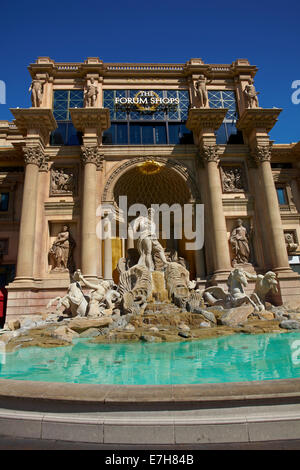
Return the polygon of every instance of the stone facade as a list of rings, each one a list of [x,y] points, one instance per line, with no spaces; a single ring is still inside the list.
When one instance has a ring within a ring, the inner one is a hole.
[[[72,266],[80,269],[85,278],[91,281],[103,278],[109,280],[119,278],[117,267],[120,258],[126,258],[135,245],[133,239],[107,238],[101,242],[97,236],[98,210],[100,203],[114,207],[118,217],[118,197],[125,194],[131,202],[155,203],[204,204],[205,216],[205,241],[203,249],[194,252],[185,249],[185,240],[160,240],[165,250],[176,250],[179,257],[185,260],[193,277],[203,288],[213,285],[225,287],[228,276],[237,259],[242,260],[256,273],[264,274],[271,270],[276,273],[280,291],[274,302],[300,302],[300,244],[300,144],[271,143],[269,134],[280,114],[280,108],[264,109],[259,107],[253,82],[257,69],[242,58],[230,64],[204,64],[201,59],[192,59],[184,64],[107,64],[94,57],[77,64],[57,63],[47,57],[39,57],[29,68],[32,79],[32,106],[27,109],[12,109],[13,122],[0,121],[0,172],[1,200],[7,200],[0,211],[1,268],[3,272],[2,286],[6,285],[8,292],[7,316],[42,313],[49,300],[64,293],[69,284],[71,268],[54,269],[49,260],[49,253],[65,225],[73,241]],[[127,141],[118,142],[118,134],[126,124],[129,136],[153,129],[153,143]],[[172,141],[172,131],[183,123],[194,139],[185,143]],[[230,122],[225,98],[235,95],[235,131],[229,136]],[[240,220],[247,236],[245,257],[240,254],[237,227]],[[177,107],[180,92],[186,92],[189,103],[185,118],[181,119]],[[145,95],[157,99],[161,104],[145,110],[145,105],[136,105],[137,98]],[[115,102],[115,109],[105,107],[110,92]],[[162,129],[166,129],[166,142],[155,140]],[[59,114],[63,104],[69,102],[66,117]],[[225,105],[219,108],[214,100],[221,94]],[[105,141],[107,131],[115,133],[111,142]],[[136,117],[142,115],[143,125],[137,126]],[[227,132],[227,142],[221,139],[223,130]],[[69,140],[63,143],[61,128]]]

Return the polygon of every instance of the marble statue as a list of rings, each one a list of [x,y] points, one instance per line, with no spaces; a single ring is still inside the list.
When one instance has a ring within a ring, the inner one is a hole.
[[[252,79],[251,78],[246,86],[245,85],[244,93],[246,105],[247,108],[257,108],[259,107],[257,95],[260,93],[258,91],[257,93],[254,84],[254,80]]]
[[[74,274],[74,278],[75,278],[82,282],[87,287],[92,290],[89,295],[89,299],[87,312],[87,316],[91,317],[95,317],[104,316],[104,309],[110,309],[114,308],[115,304],[120,298],[120,294],[113,288],[114,286],[113,281],[100,280],[97,284],[89,281],[82,275],[80,270],[77,270]]]
[[[198,80],[196,81],[195,86],[195,92],[197,99],[198,104],[200,108],[205,108],[209,107],[208,93],[207,90],[207,81],[204,75],[200,75]]]
[[[276,274],[272,271],[268,271],[265,275],[257,275],[256,278],[255,288],[253,293],[251,297],[252,297],[256,296],[260,303],[264,306],[265,306],[265,301],[267,294],[271,292],[271,293],[276,294],[278,293],[278,282],[276,278]]]
[[[72,270],[73,266],[73,251],[76,245],[74,240],[70,232],[68,225],[64,225],[58,235],[49,251],[49,263],[51,266],[51,271],[67,271]]]
[[[124,314],[130,313],[141,314],[145,308],[152,291],[152,283],[151,272],[146,266],[137,264],[137,265],[131,267],[127,270],[122,272],[120,275],[118,291],[122,299],[122,303],[121,307]]]
[[[150,271],[154,271],[153,255],[156,253],[162,261],[164,265],[167,265],[167,260],[165,256],[164,250],[162,246],[158,240],[156,234],[156,228],[155,224],[153,220],[154,214],[154,209],[148,208],[148,217],[140,216],[135,219],[132,224],[132,228],[134,233],[138,233],[138,237],[137,246],[140,256],[138,264],[146,266]]]
[[[210,287],[204,290],[203,295],[204,301],[209,305],[219,305],[226,309],[231,308],[238,307],[245,303],[249,303],[253,305],[256,311],[259,310],[257,306],[253,300],[246,294],[244,289],[248,284],[247,277],[247,273],[241,268],[235,268],[230,274],[227,281],[228,291],[227,293],[223,288],[215,286]]]
[[[95,107],[98,94],[98,88],[93,77],[90,79],[90,83],[86,85],[86,90],[84,94],[84,99],[85,107]]]
[[[33,79],[29,89],[29,92],[31,92],[31,97],[32,107],[39,107],[42,105],[43,93],[43,82],[37,79]]]
[[[184,308],[190,297],[190,291],[196,287],[196,281],[190,281],[190,276],[189,272],[185,267],[180,264],[176,262],[169,262],[166,267],[165,274],[166,286],[168,291],[169,297],[176,305]]]
[[[225,292],[223,288],[214,286],[205,289],[203,293],[203,300],[209,305],[219,305],[227,309],[238,307],[246,303],[253,304],[255,313],[265,311],[265,300],[266,296],[269,292],[273,293],[277,293],[278,289],[278,282],[276,279],[276,274],[270,271],[264,275],[260,275],[249,273],[240,268],[235,268],[230,274],[227,281],[228,288],[228,292]],[[250,295],[246,295],[244,288],[248,286],[248,280],[255,280],[256,282],[254,292]]]
[[[58,312],[62,306],[65,308],[65,311],[69,312],[72,317],[79,316],[83,317],[86,316],[88,304],[87,300],[83,293],[79,282],[74,279],[71,283],[68,288],[67,294],[63,297],[57,297],[49,301],[47,308],[50,308],[53,304],[57,302],[56,312]]]
[[[230,237],[230,243],[232,247],[233,254],[234,256],[232,262],[233,266],[240,264],[245,264],[249,263],[250,253],[249,239],[248,235],[247,230],[243,225],[243,221],[240,219],[237,220],[237,225],[232,231]]]

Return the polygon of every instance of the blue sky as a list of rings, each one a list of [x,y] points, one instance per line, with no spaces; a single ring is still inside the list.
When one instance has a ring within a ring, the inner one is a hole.
[[[28,92],[30,77],[27,66],[39,56],[48,56],[57,61],[83,61],[86,57],[97,56],[107,62],[156,62],[183,63],[191,58],[200,57],[207,63],[230,63],[239,58],[246,58],[259,68],[255,81],[261,106],[283,108],[280,118],[271,134],[276,143],[288,143],[300,140],[300,105],[292,104],[291,97],[292,91],[291,85],[294,80],[300,80],[300,27],[300,3],[296,0],[281,2],[267,0],[242,2],[233,0],[229,2],[215,0],[204,3],[199,0],[153,0],[147,3],[135,0],[123,1],[57,1],[44,2],[33,0],[29,2],[18,0],[1,5],[0,55],[1,59],[0,80],[5,81],[7,91],[6,104],[0,104],[0,119],[12,119],[9,108],[30,106],[30,97]]]

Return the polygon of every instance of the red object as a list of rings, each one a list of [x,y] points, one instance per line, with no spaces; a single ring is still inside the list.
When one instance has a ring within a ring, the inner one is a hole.
[[[0,288],[0,321],[3,320],[4,320],[6,312],[7,294],[7,290],[5,287],[1,287],[3,288]]]

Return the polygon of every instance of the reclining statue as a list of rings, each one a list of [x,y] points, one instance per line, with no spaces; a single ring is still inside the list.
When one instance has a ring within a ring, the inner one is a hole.
[[[56,313],[58,313],[62,306],[65,308],[65,312],[71,314],[69,315],[73,317],[78,316],[86,316],[87,309],[88,305],[88,301],[82,290],[79,282],[74,279],[71,283],[68,288],[67,294],[63,297],[57,297],[49,301],[46,308],[50,308],[53,304],[57,302]]]

